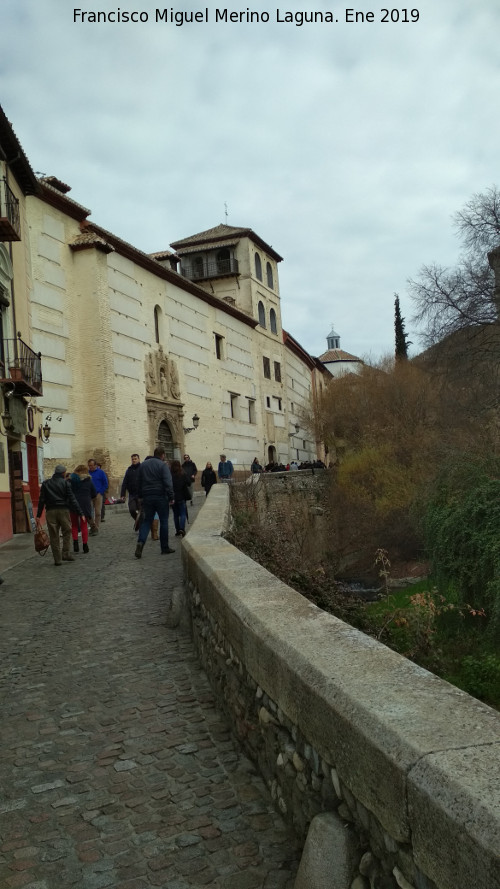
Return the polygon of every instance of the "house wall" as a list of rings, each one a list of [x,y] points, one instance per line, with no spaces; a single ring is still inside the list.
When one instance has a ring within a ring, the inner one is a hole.
[[[302,401],[310,390],[311,368],[295,359],[287,378],[285,349],[282,338],[277,269],[273,261],[274,291],[253,280],[251,242],[246,237],[238,244],[238,260],[245,273],[239,291],[250,304],[265,294],[267,318],[272,304],[277,314],[277,333],[247,323],[227,310],[223,299],[214,305],[183,287],[184,279],[179,276],[179,286],[116,250],[106,252],[93,246],[76,250],[69,246],[82,236],[79,221],[37,197],[28,199],[33,248],[34,288],[32,317],[34,349],[42,351],[44,372],[44,399],[38,401],[44,412],[54,408],[61,421],[52,422],[50,441],[44,447],[47,472],[61,459],[71,467],[93,455],[100,459],[113,482],[111,490],[115,495],[133,451],[144,457],[155,448],[146,399],[146,365],[149,354],[161,349],[177,366],[181,399],[174,408],[183,412],[180,435],[174,436],[177,456],[185,449],[201,470],[208,460],[217,465],[220,453],[226,453],[237,470],[248,470],[255,455],[267,462],[267,448],[270,442],[276,445],[280,459],[286,462],[296,453],[290,450],[287,381],[293,379]],[[191,427],[194,413],[200,417],[199,430],[182,435],[182,426]],[[270,358],[272,380],[263,379],[263,354]],[[316,457],[314,442],[308,441],[302,460]],[[222,358],[216,356],[215,335],[222,337]],[[274,379],[274,361],[281,366],[281,382]],[[155,307],[158,319],[159,342],[155,330]],[[267,259],[261,250],[264,276]],[[227,279],[221,279],[220,286],[228,288]]]

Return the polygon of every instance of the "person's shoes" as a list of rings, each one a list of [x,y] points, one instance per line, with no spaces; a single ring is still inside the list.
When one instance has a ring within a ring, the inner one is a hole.
[[[105,518],[101,518],[101,524],[106,521]]]
[[[171,554],[175,552],[175,550],[169,547],[166,548],[161,550],[161,554]]]
[[[62,561],[60,560],[54,560],[54,564],[55,566],[59,566],[62,565]]]
[[[185,535],[185,530],[182,529],[179,533],[181,537],[184,537]]]
[[[79,551],[79,544],[78,540],[74,540],[73,543],[73,551],[76,553],[80,552]]]
[[[89,553],[89,548],[87,543],[84,543],[83,546],[83,552],[84,554]]]
[[[75,559],[73,555],[68,552],[69,553],[63,553],[62,556],[62,560],[65,561],[75,561]]]
[[[142,556],[142,552],[144,545],[145,544],[138,542],[135,551],[135,557],[139,560]]]
[[[175,535],[176,537],[181,536],[181,531],[176,531]]]
[[[90,537],[91,536],[95,536],[98,534],[98,530],[96,527],[92,527],[89,532]]]

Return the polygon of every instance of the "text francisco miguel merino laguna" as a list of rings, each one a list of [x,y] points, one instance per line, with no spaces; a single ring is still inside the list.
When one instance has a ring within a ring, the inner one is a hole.
[[[247,8],[243,10],[233,11],[226,8],[206,9],[197,11],[177,10],[173,8],[157,9],[153,12],[141,11],[130,11],[119,9],[107,11],[86,10],[79,8],[73,8],[73,23],[143,23],[151,21],[158,23],[170,23],[178,27],[185,24],[209,22],[222,23],[248,23],[287,22],[300,26],[306,23],[333,23],[338,21],[333,12],[329,11],[319,12],[310,11],[304,12],[293,12],[276,9],[275,15],[265,11],[254,11]],[[345,10],[346,14],[354,10]]]

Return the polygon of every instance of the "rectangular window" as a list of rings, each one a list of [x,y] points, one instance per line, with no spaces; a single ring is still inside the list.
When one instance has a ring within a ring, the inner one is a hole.
[[[215,350],[217,359],[223,360],[224,354],[223,343],[224,337],[215,333]]]
[[[274,364],[274,375],[275,381],[280,382],[281,382],[281,368],[280,363],[275,361]]]
[[[274,396],[273,397],[273,406],[275,410],[281,411],[282,409],[282,399],[278,397]]]
[[[255,401],[252,399],[248,399],[248,413],[249,423],[251,424],[256,424]]]
[[[230,393],[230,406],[231,418],[238,419],[238,395]]]
[[[266,404],[267,408],[270,408],[271,406],[270,397],[266,397]]]
[[[264,356],[263,359],[263,367],[264,377],[268,379],[271,379],[270,358]]]

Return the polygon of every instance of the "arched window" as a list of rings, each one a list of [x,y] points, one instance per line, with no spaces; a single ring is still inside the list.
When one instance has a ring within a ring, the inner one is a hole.
[[[258,280],[262,281],[262,267],[260,255],[257,252],[255,255],[255,270],[256,276]]]
[[[168,423],[164,420],[162,420],[159,425],[157,436],[157,446],[165,447],[166,457],[169,461],[174,460],[174,446],[172,434]]]
[[[271,332],[275,334],[277,334],[277,322],[276,313],[274,309],[275,308],[271,308],[270,313],[270,324]]]
[[[155,342],[159,344],[160,343],[161,327],[161,309],[157,304],[154,309],[154,322],[155,338]]]
[[[266,328],[266,322],[265,309],[263,304],[262,301],[259,301],[258,308],[258,315],[259,325],[264,328]]]
[[[267,284],[269,288],[273,289],[273,271],[270,263],[268,262],[267,261],[266,268]]]

